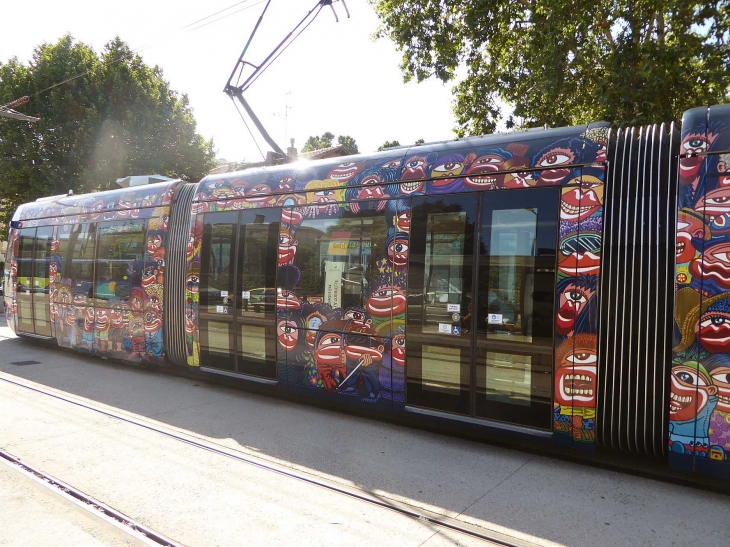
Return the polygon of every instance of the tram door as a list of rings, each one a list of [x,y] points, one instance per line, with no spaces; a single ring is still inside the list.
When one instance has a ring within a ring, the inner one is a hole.
[[[407,341],[407,403],[416,406],[543,429],[551,427],[554,302],[559,189],[545,188],[438,197],[413,198],[408,296]]]
[[[17,328],[19,332],[34,334],[33,317],[33,253],[35,234],[36,228],[27,228],[19,231],[18,238],[18,254],[16,258],[17,265],[16,288],[17,318]]]
[[[235,374],[242,374],[271,379],[276,378],[275,345],[276,295],[276,273],[280,209],[259,209],[237,212],[210,213],[205,215],[201,255],[200,298],[199,310],[201,366]]]

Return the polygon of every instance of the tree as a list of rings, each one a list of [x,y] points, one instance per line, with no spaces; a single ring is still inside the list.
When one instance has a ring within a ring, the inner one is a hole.
[[[386,141],[376,150],[381,151],[382,151],[386,149],[387,148],[400,146],[400,145],[399,141],[395,140],[391,141]]]
[[[343,145],[349,154],[358,154],[359,152],[358,146],[353,138],[345,135],[346,136],[339,136],[337,140],[338,144]]]
[[[425,140],[421,138],[420,138],[416,140],[415,143],[416,146],[420,145],[425,144]]]
[[[43,44],[35,49],[32,60],[27,66],[14,58],[0,65],[0,105],[25,95],[32,97],[30,103],[22,108],[23,113],[42,118],[34,124],[9,120],[0,122],[0,223],[6,223],[18,204],[44,196],[66,193],[70,189],[78,193],[114,188],[116,178],[139,174],[160,174],[195,181],[205,175],[214,164],[213,142],[204,140],[196,131],[196,124],[186,96],[171,90],[158,67],[149,67],[118,38],[108,42],[101,55],[67,35],[54,44]]]
[[[389,37],[403,53],[402,71],[406,80],[436,77],[445,82],[453,80],[461,66],[466,69],[466,77],[455,86],[456,133],[460,136],[493,131],[502,114],[498,98],[515,109],[506,126],[570,125],[602,119],[615,124],[644,124],[680,118],[683,111],[694,106],[723,102],[728,99],[730,60],[730,0],[670,0],[666,3],[653,0],[601,1],[577,5],[570,0],[452,0],[372,0],[381,23],[375,37]]]
[[[326,148],[333,146],[334,134],[330,132],[325,132],[321,137],[310,136],[306,141],[302,149],[303,153]],[[352,137],[345,135],[340,135],[337,140],[338,144],[343,145],[349,154],[358,154],[359,152],[356,142]]]

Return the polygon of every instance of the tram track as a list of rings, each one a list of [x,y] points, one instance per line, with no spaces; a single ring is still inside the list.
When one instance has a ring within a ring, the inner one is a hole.
[[[41,485],[57,495],[99,519],[128,535],[144,545],[152,547],[181,547],[178,543],[125,515],[119,511],[99,501],[80,490],[24,462],[0,447],[0,462],[15,470],[34,482]]]
[[[119,421],[140,427],[176,441],[286,477],[294,479],[386,509],[390,510],[436,528],[459,533],[483,541],[487,544],[509,547],[535,547],[540,544],[524,539],[519,538],[419,507],[378,495],[372,492],[313,475],[255,456],[228,448],[180,431],[164,428],[124,414],[112,411],[33,385],[0,375],[0,381],[53,398]],[[172,543],[147,543],[151,545],[177,545]],[[100,507],[107,507],[94,500],[91,504],[98,503]],[[0,457],[5,458],[4,453],[0,450]],[[58,483],[63,484],[55,479],[49,479]]]

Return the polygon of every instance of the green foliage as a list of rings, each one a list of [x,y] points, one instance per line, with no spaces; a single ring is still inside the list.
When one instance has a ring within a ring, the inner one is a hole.
[[[399,141],[395,140],[391,141],[386,141],[376,150],[381,151],[382,151],[386,149],[387,148],[400,146],[400,145]]]
[[[305,143],[302,149],[303,153],[326,148],[332,147],[335,135],[330,132],[325,132],[321,137],[310,136]],[[338,144],[343,145],[349,154],[358,154],[359,152],[355,139],[346,135],[340,135],[337,140]]]
[[[642,124],[679,119],[684,109],[728,100],[730,59],[730,0],[709,1],[663,0],[602,0],[577,4],[568,0],[372,0],[381,23],[375,37],[390,37],[403,53],[402,70],[406,81],[415,78],[420,81],[434,76],[445,82],[452,80],[465,68],[465,76],[455,87],[456,133],[460,136],[492,132],[502,116],[498,98],[514,108],[514,115],[506,120],[507,126],[572,125],[601,119],[616,124]]]
[[[158,67],[149,67],[118,37],[108,43],[101,55],[67,35],[54,44],[43,44],[35,49],[32,60],[27,66],[14,58],[0,65],[0,105],[26,95],[32,96],[29,104],[18,109],[25,114],[42,118],[34,124],[12,120],[0,120],[0,223],[6,223],[18,204],[49,195],[64,194],[70,189],[77,193],[115,188],[115,179],[129,175],[158,174],[195,181],[205,175],[214,164],[213,142],[204,140],[196,131],[196,125],[187,97],[171,90]],[[80,74],[84,75],[47,90],[51,86]]]
[[[325,148],[331,147],[334,139],[334,135],[330,132],[326,132],[320,137],[314,136],[310,136],[305,143],[302,149],[302,152],[308,152]]]
[[[343,145],[349,154],[358,154],[359,150],[357,145],[355,141],[352,137],[344,135],[345,136],[339,136],[337,140],[338,144]]]
[[[421,138],[420,138],[416,140],[415,143],[416,146],[420,145],[425,144],[425,140]]]

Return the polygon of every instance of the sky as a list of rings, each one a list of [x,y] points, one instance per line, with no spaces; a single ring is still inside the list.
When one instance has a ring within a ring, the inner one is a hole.
[[[444,84],[435,79],[420,83],[404,83],[399,67],[402,56],[389,39],[372,40],[379,21],[368,0],[348,0],[349,20],[340,1],[333,4],[340,20],[337,24],[330,8],[325,7],[319,16],[252,86],[244,96],[274,140],[285,150],[291,137],[300,151],[309,135],[320,135],[326,131],[355,138],[361,152],[373,151],[386,141],[398,140],[403,146],[423,138],[426,142],[453,139],[452,83]],[[262,156],[232,102],[223,89],[266,2],[259,0],[208,0],[203,2],[188,0],[127,0],[115,3],[84,0],[28,0],[22,4],[11,2],[20,24],[4,24],[0,36],[0,62],[15,56],[22,62],[30,62],[34,48],[45,42],[53,43],[66,33],[99,51],[117,34],[142,56],[147,65],[158,65],[174,90],[187,94],[201,135],[214,140],[217,157],[232,161],[259,161]],[[245,58],[257,64],[283,39],[315,4],[316,0],[273,0]],[[249,121],[249,125],[264,155],[269,148]],[[232,8],[193,26],[189,25],[236,4]]]

